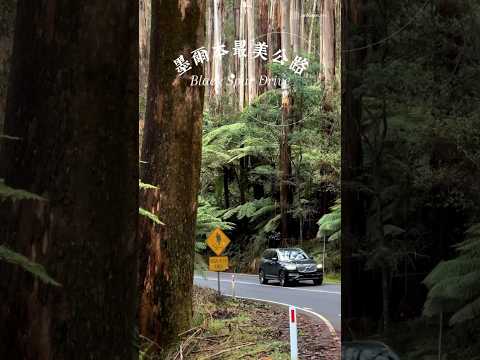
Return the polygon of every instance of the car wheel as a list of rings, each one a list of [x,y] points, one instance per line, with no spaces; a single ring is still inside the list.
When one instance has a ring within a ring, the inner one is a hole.
[[[286,277],[286,275],[283,271],[281,272],[280,272],[279,276],[280,286],[284,287],[288,286],[288,281]]]
[[[268,280],[265,278],[263,270],[260,270],[259,273],[259,282],[262,284],[268,284]]]
[[[323,281],[323,278],[318,279],[312,281],[315,283],[313,284],[317,286],[322,285]]]

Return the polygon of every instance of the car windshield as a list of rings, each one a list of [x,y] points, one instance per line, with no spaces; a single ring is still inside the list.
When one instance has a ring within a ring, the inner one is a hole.
[[[285,249],[283,250],[279,250],[279,260],[284,261],[286,261],[305,260],[309,258],[307,254],[303,251],[299,249]]]

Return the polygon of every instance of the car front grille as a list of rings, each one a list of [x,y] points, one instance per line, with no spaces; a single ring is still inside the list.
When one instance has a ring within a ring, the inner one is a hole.
[[[308,273],[315,272],[317,269],[315,264],[310,264],[306,265],[298,265],[297,268],[299,272]]]

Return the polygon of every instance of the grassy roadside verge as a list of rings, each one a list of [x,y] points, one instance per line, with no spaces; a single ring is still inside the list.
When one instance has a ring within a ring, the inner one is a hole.
[[[181,336],[181,341],[175,350],[171,352],[165,360],[183,359],[188,360],[208,360],[212,359],[233,360],[241,359],[250,360],[265,359],[285,360],[290,359],[288,343],[280,338],[278,329],[275,329],[275,315],[270,319],[266,318],[264,313],[265,309],[258,309],[255,305],[227,298],[218,298],[213,290],[194,287],[194,315],[192,328]],[[158,360],[153,356],[145,356],[143,360]]]
[[[144,351],[138,360],[209,360],[213,359],[222,360],[285,360],[290,359],[289,350],[289,311],[283,306],[254,301],[228,298],[223,297],[218,298],[214,290],[194,287],[194,315],[192,328],[180,336],[180,340],[176,347],[168,355],[162,355],[154,354],[159,347],[147,339],[142,338]],[[332,334],[327,325],[313,316],[299,312],[298,317],[298,326],[299,358],[313,360],[339,360],[340,343],[338,334]]]
[[[324,284],[331,284],[340,285],[341,283],[341,274],[339,273],[328,273],[324,274]]]

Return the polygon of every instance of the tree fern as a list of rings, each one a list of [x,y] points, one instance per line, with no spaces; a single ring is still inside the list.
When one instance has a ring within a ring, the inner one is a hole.
[[[426,278],[424,282],[429,289],[427,300],[424,307],[424,314],[431,316],[444,312],[452,312],[453,315],[450,320],[450,324],[454,324],[459,323],[476,318],[480,317],[480,289],[478,285],[480,281],[480,223],[470,227],[466,233],[466,240],[457,245],[458,256],[451,260],[440,262]]]
[[[197,213],[196,232],[198,241],[203,243],[205,236],[218,227],[224,230],[231,230],[235,227],[234,223],[224,220],[225,210],[220,209],[217,207],[212,205],[208,202],[202,199],[201,198]],[[201,248],[202,246],[197,245],[197,250],[202,250]]]
[[[319,228],[317,235],[318,239],[324,236],[328,237],[329,241],[337,240],[340,238],[341,230],[341,204],[340,200],[337,200],[334,206],[330,207],[330,212],[322,216],[318,222]]]

